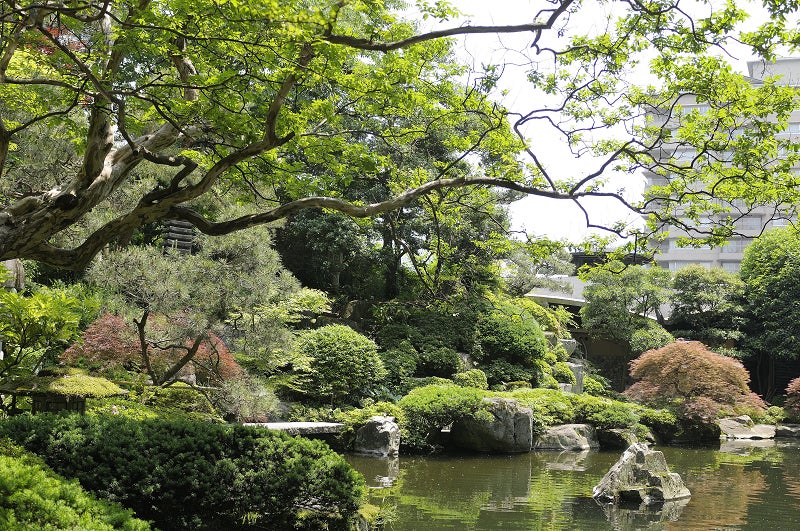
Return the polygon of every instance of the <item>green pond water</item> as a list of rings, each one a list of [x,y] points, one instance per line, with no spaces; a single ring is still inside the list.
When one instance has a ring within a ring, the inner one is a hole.
[[[394,522],[385,528],[392,531],[455,530],[636,530],[800,530],[800,443],[784,441],[758,441],[738,443],[723,443],[719,449],[655,447],[664,452],[670,470],[680,474],[693,495],[687,502],[666,505],[660,512],[631,509],[616,509],[599,505],[591,497],[592,489],[619,457],[620,452],[536,453],[507,456],[402,457],[392,460],[351,456],[346,459],[366,477],[371,503],[386,508],[394,514]]]

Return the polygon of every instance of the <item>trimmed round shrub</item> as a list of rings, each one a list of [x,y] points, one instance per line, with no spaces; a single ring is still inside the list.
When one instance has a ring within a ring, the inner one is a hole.
[[[600,429],[631,428],[639,422],[639,416],[636,410],[636,406],[632,404],[584,394],[568,395],[575,407],[575,415],[576,421],[591,424]]]
[[[576,380],[575,376],[572,370],[569,365],[565,362],[556,362],[552,367],[552,374],[557,382],[562,383],[575,384]]]
[[[307,332],[299,337],[295,345],[295,350],[302,356],[307,356],[309,360],[308,380],[304,384],[303,389],[308,395],[321,398],[331,403],[357,403],[359,399],[372,395],[387,373],[378,352],[378,347],[373,341],[352,329],[342,325],[329,325]]]
[[[442,429],[460,418],[477,412],[480,408],[482,399],[488,394],[484,391],[468,387],[431,385],[414,389],[397,403],[403,411],[407,427],[401,440],[401,444],[408,449],[414,451],[431,451],[439,448],[439,437]]]
[[[149,523],[132,517],[132,511],[117,504],[97,499],[88,493],[74,480],[68,480],[59,476],[46,466],[42,460],[4,441],[0,441],[0,525],[5,529],[78,529],[90,531],[110,531],[115,530],[142,531],[151,530]]]
[[[483,368],[490,386],[496,386],[508,382],[527,382],[534,386],[539,383],[539,370],[535,367],[523,367],[522,365],[512,363],[504,359],[496,359],[483,366]]]
[[[440,347],[436,348],[430,348],[424,351],[419,355],[415,374],[420,377],[429,376],[436,376],[446,378],[461,370],[462,366],[461,358],[455,350],[447,347]]]
[[[583,390],[586,395],[612,397],[616,395],[616,392],[612,389],[608,380],[602,376],[596,375],[585,375],[583,382]]]
[[[545,336],[535,319],[524,319],[517,315],[511,315],[495,312],[481,317],[478,323],[478,328],[477,340],[480,348],[475,351],[485,360],[504,359],[512,363],[530,364],[536,359],[542,358],[547,351],[548,344]]]
[[[466,371],[457,373],[453,375],[452,379],[455,384],[462,387],[473,387],[479,389],[488,389],[487,375],[482,370],[478,369],[473,369]]]
[[[363,490],[363,480],[342,457],[332,451],[322,442],[293,437],[265,429],[179,420],[153,419],[138,421],[119,416],[42,415],[22,415],[4,420],[0,425],[0,433],[40,456],[59,474],[79,480],[82,486],[100,497],[133,509],[138,517],[154,521],[159,528],[200,529],[246,528],[347,530],[357,510]]]
[[[417,369],[417,362],[418,354],[409,341],[401,341],[396,347],[379,353],[381,359],[386,370],[385,382],[392,392],[406,392],[408,378],[412,377]]]

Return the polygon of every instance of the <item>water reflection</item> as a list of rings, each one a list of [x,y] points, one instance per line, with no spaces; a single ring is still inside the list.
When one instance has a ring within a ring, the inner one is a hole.
[[[645,529],[676,530],[767,530],[800,529],[800,444],[759,441],[721,445],[721,450],[661,448],[671,469],[681,475],[692,493],[691,499],[668,505],[657,511],[641,508],[615,508],[598,505],[591,497],[592,488],[619,457],[617,452],[541,453],[501,456],[402,457],[389,460],[351,456],[347,458],[367,479],[373,504],[396,508],[397,520],[386,528],[393,531],[516,529],[522,530]]]

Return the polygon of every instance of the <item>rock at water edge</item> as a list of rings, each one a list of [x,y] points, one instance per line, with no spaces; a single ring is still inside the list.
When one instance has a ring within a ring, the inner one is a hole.
[[[567,424],[551,427],[537,437],[532,448],[536,450],[580,451],[599,448],[599,444],[595,428],[587,424]]]
[[[353,450],[358,453],[381,456],[385,457],[390,456],[396,456],[399,454],[400,440],[400,429],[393,417],[379,416],[373,416],[368,420],[366,424],[357,430]]]
[[[670,472],[662,452],[651,450],[643,443],[637,443],[627,449],[593,490],[593,497],[601,502],[624,503],[640,505],[655,505],[667,501],[687,498],[691,495],[678,474]]]
[[[483,398],[480,414],[466,417],[454,422],[450,432],[450,444],[459,448],[479,452],[510,453],[530,452],[532,444],[532,410],[521,406],[515,400],[504,398]]]

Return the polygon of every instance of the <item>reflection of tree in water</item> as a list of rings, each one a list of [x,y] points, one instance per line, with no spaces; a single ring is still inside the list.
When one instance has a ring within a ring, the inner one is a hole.
[[[763,458],[763,453],[759,451],[749,456],[716,452],[701,452],[711,458],[705,466],[693,467],[686,471],[680,472],[692,495],[689,503],[684,509],[680,519],[667,525],[667,529],[686,531],[716,529],[740,528],[752,519],[748,517],[750,503],[758,503],[758,497],[768,489],[765,477],[760,470],[753,468],[748,464]]]

